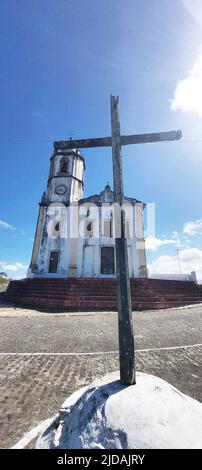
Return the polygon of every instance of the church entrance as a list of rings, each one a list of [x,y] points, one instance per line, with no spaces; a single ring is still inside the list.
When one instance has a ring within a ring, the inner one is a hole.
[[[84,276],[87,277],[91,277],[93,276],[94,268],[93,270],[94,260],[94,246],[85,246],[84,249]]]
[[[49,268],[49,273],[56,273],[57,271],[59,256],[59,251],[53,251],[50,253]]]
[[[101,274],[110,275],[116,274],[115,273],[115,269],[114,252],[114,248],[112,247],[102,247],[101,250]]]

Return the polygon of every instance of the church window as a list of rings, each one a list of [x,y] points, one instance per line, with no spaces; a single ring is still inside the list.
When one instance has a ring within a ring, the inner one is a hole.
[[[91,221],[89,222],[87,222],[86,227],[86,237],[92,237],[93,235],[93,222]]]
[[[57,231],[58,233],[60,226],[59,222],[58,221],[55,226],[55,231]]]
[[[108,238],[112,238],[113,236],[113,221],[110,219],[106,220],[104,220],[104,237]]]
[[[60,163],[60,172],[63,173],[67,173],[68,171],[68,160],[66,159],[62,159]]]
[[[130,225],[129,221],[126,221],[125,224],[125,236],[126,238],[130,238]]]

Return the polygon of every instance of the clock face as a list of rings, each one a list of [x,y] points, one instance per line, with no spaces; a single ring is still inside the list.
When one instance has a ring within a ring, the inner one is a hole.
[[[55,189],[55,193],[59,195],[62,195],[66,193],[67,187],[64,185],[58,185]]]

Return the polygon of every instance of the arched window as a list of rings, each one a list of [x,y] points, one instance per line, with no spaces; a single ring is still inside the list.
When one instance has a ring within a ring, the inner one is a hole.
[[[93,237],[93,221],[86,221],[86,230],[85,237]]]
[[[60,163],[60,172],[63,173],[67,173],[68,171],[68,159],[64,158],[63,158]]]

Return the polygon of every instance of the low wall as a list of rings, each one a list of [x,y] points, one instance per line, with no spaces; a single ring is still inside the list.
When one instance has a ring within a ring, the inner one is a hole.
[[[195,271],[194,271],[189,274],[153,274],[149,275],[149,279],[158,279],[171,280],[188,281],[193,282],[197,284],[197,280]]]

